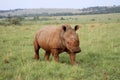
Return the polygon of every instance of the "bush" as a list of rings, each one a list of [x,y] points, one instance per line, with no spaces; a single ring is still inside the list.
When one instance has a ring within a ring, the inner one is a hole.
[[[91,19],[91,21],[95,21],[95,19]]]
[[[21,17],[9,17],[6,19],[10,26],[12,24],[16,25],[20,25],[22,20],[24,19]]]
[[[108,18],[108,20],[111,20],[111,18]]]
[[[65,20],[62,16],[60,20]]]

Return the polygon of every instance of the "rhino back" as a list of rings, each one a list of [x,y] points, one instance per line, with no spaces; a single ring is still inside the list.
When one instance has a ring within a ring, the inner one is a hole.
[[[61,39],[60,37],[61,31],[60,27],[49,26],[51,27],[47,26],[49,27],[45,27],[41,29],[36,33],[36,37],[39,45],[40,45],[40,47],[46,50],[50,50],[51,48],[55,48],[60,47],[61,42],[60,38]]]

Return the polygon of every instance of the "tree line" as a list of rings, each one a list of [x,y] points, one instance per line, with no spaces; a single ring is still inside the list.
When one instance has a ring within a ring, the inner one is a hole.
[[[67,16],[76,15],[80,15],[95,14],[100,14],[115,13],[120,13],[120,5],[118,6],[113,5],[115,6],[111,6],[105,7],[107,6],[98,7],[100,6],[94,7],[92,7],[80,9],[22,9],[8,10],[0,10],[0,18],[6,18],[10,15],[12,16],[10,17],[18,16],[23,17],[27,17],[42,16]]]

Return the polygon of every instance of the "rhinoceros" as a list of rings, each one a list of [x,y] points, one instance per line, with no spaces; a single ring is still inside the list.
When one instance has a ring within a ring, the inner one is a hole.
[[[69,54],[70,58],[72,64],[77,64],[76,59],[75,61],[75,57],[76,53],[77,53],[81,52],[81,48],[79,46],[80,43],[78,35],[76,32],[80,27],[79,25],[75,25],[74,30],[70,25],[66,24],[63,24],[65,25],[55,26],[48,26],[44,27],[36,32],[34,40],[34,48],[35,54],[34,59],[39,59],[39,50],[41,47],[44,51],[45,49],[46,54],[45,52],[45,60],[48,61],[49,61],[50,54],[52,54],[54,58],[54,61],[58,62],[59,60],[59,54],[63,52],[67,52]]]

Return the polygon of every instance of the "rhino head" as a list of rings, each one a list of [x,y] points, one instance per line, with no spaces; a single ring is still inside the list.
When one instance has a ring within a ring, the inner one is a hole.
[[[78,35],[76,32],[80,27],[81,26],[77,25],[74,27],[74,29],[69,25],[63,25],[62,27],[64,32],[63,35],[64,44],[69,52],[73,53],[77,53],[81,52],[81,48],[79,47],[80,43]]]

